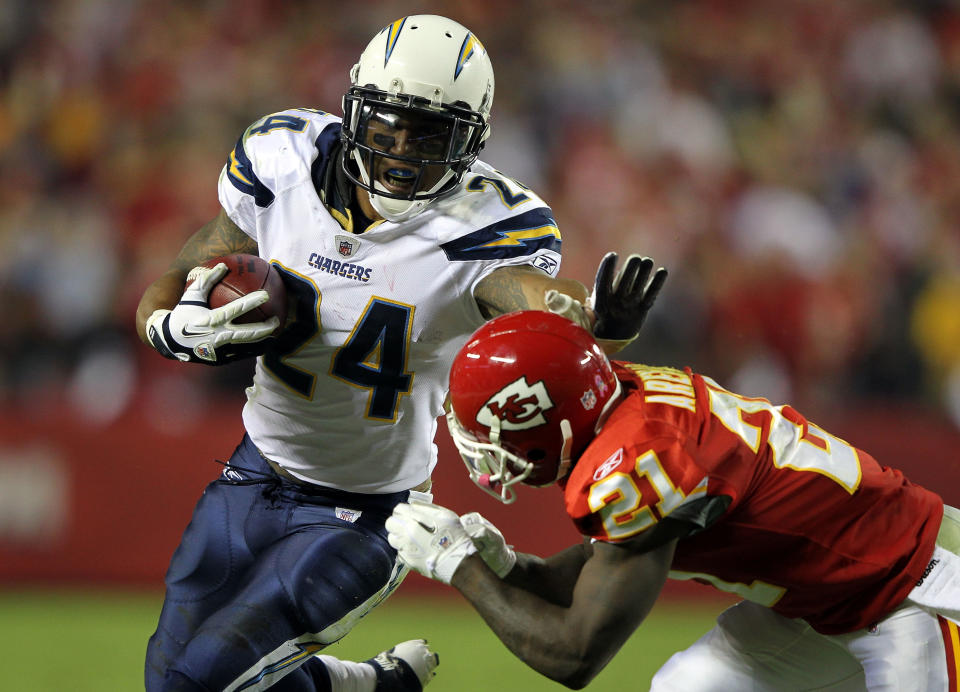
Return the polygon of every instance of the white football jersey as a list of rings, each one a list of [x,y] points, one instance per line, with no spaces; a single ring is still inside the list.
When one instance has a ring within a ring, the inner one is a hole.
[[[429,478],[438,456],[433,440],[448,385],[448,370],[457,349],[483,320],[472,294],[477,281],[501,266],[530,264],[555,277],[560,263],[560,236],[550,208],[534,193],[478,160],[465,175],[459,188],[407,222],[378,222],[360,234],[351,234],[352,220],[340,186],[331,183],[334,167],[338,166],[340,117],[309,109],[293,109],[265,117],[246,130],[219,177],[219,199],[232,220],[258,243],[259,253],[279,270],[297,303],[296,317],[270,351],[259,358],[243,412],[244,427],[262,453],[301,480],[355,492],[388,493],[412,488]]]

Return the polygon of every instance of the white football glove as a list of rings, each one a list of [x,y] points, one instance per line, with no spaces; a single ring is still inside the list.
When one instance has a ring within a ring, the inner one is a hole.
[[[545,305],[549,311],[564,317],[572,321],[579,326],[592,333],[592,321],[586,312],[584,306],[581,302],[566,294],[553,289],[548,289],[544,295]]]
[[[464,529],[470,537],[482,558],[489,568],[501,578],[505,577],[513,568],[517,560],[516,554],[512,547],[506,543],[502,533],[488,520],[477,512],[471,512],[460,517],[460,522]]]
[[[445,507],[417,500],[397,505],[385,525],[388,531],[388,541],[398,552],[400,557],[408,566],[426,577],[448,584],[463,559],[477,551],[470,537],[461,524],[458,515]]]
[[[210,309],[208,302],[209,291],[229,271],[225,263],[218,263],[214,268],[196,267],[189,272],[188,281],[193,280],[173,310],[157,309],[148,319],[145,326],[150,343],[165,357],[186,362],[199,362],[214,365],[219,365],[245,353],[234,349],[224,349],[218,356],[217,349],[226,345],[247,344],[264,340],[272,334],[280,324],[277,316],[263,322],[236,324],[232,320],[270,300],[267,291],[261,289],[240,297],[216,309]]]

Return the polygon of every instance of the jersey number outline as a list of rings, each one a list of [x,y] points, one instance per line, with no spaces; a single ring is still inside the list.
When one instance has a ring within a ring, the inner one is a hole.
[[[528,195],[523,192],[514,193],[503,180],[481,175],[476,175],[470,179],[466,186],[466,189],[478,192],[483,191],[488,185],[492,185],[498,193],[502,202],[507,208],[512,209],[530,199]],[[510,180],[523,190],[530,190],[515,180]]]
[[[337,348],[331,357],[329,375],[352,386],[369,390],[366,417],[377,420],[395,422],[401,397],[411,393],[414,374],[407,366],[415,307],[373,296],[370,300],[344,344]],[[296,302],[296,318],[287,325],[277,342],[262,358],[266,369],[295,393],[308,400],[314,400],[318,375],[291,364],[287,361],[321,332],[320,305],[322,298],[321,292],[311,280],[273,262],[283,278],[288,293]]]
[[[273,114],[264,118],[261,124],[251,127],[248,132],[248,136],[269,134],[272,130],[284,129],[296,132],[303,132],[307,125],[307,120],[299,117],[287,114]]]
[[[373,296],[344,344],[338,348],[331,359],[330,375],[353,386],[369,390],[366,417],[386,421],[395,421],[401,397],[411,393],[414,374],[406,369],[415,307]]]
[[[263,361],[265,368],[275,377],[297,394],[308,400],[313,399],[317,381],[316,374],[291,364],[286,361],[319,334],[321,328],[320,305],[322,298],[319,289],[313,281],[286,268],[274,261],[273,266],[279,271],[284,282],[288,297],[292,297],[295,304],[295,319],[287,324],[278,338],[276,345],[264,354]]]
[[[791,406],[775,406],[765,399],[745,397],[728,391],[709,378],[704,377],[709,395],[711,413],[729,430],[738,436],[753,452],[758,454],[763,422],[756,417],[764,414],[770,417],[770,430],[767,441],[772,453],[772,462],[776,468],[818,473],[836,482],[851,495],[856,492],[862,478],[862,469],[857,451],[853,446],[801,417]]]
[[[621,471],[614,472],[591,485],[587,499],[590,510],[599,515],[608,538],[612,540],[623,540],[646,530],[681,504],[691,495],[705,490],[705,485],[700,484],[690,494],[686,494],[672,482],[655,452],[651,449],[635,459],[635,470],[638,477],[646,477],[658,498],[655,503],[643,502],[643,495],[632,475]],[[656,509],[656,516],[651,506]]]
[[[706,581],[715,588],[721,591],[735,594],[746,600],[768,607],[774,606],[788,590],[784,587],[760,580],[754,580],[749,584],[741,582],[729,582],[707,573],[670,570],[667,577],[676,580],[693,580]]]

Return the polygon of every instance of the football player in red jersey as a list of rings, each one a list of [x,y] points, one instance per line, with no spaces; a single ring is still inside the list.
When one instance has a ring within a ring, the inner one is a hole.
[[[515,500],[514,484],[561,485],[566,509],[585,541],[547,559],[512,552],[497,529],[475,512],[461,517],[438,505],[413,502],[398,505],[387,523],[390,542],[413,569],[458,588],[500,638],[521,659],[541,673],[574,689],[589,683],[644,620],[667,578],[698,579],[744,598],[720,616],[716,626],[690,648],[673,656],[654,677],[652,690],[888,690],[926,692],[956,690],[960,657],[957,624],[960,619],[960,512],[944,505],[940,497],[809,421],[791,407],[739,395],[692,371],[609,361],[585,329],[549,313],[519,312],[498,317],[476,331],[457,355],[451,371],[449,427],[474,482],[506,503]]]

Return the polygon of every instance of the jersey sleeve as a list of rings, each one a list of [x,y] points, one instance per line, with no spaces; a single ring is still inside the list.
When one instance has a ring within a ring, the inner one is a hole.
[[[507,266],[531,265],[554,277],[559,272],[562,240],[552,209],[533,191],[482,162],[477,162],[466,175],[462,190],[443,205],[451,218],[459,218],[462,226],[452,236],[444,239],[440,246],[450,262],[478,263],[481,269],[474,277],[474,284],[496,269]]]
[[[231,153],[227,163],[221,171],[218,183],[218,195],[221,206],[233,222],[248,235],[257,240],[255,205],[254,197],[236,189],[233,182],[241,174],[236,170],[231,170],[232,166],[231,161],[235,160],[238,148],[243,148],[239,141],[237,146]],[[244,179],[249,180],[246,174]]]
[[[567,512],[582,535],[606,542],[622,542],[660,529],[667,518],[671,519],[671,535],[678,535],[677,525],[681,523],[686,527],[678,533],[687,534],[700,530],[716,519],[717,507],[707,495],[708,477],[696,463],[693,451],[680,435],[661,433],[647,439],[642,433],[632,439],[643,440],[642,444],[628,444],[603,453],[603,444],[598,451],[595,445],[580,459],[565,488],[565,497]],[[615,431],[609,439],[618,439]]]
[[[233,222],[257,241],[257,209],[272,206],[277,191],[291,187],[311,175],[309,162],[316,156],[314,142],[318,129],[337,119],[324,113],[307,109],[293,109],[264,116],[246,129],[230,153],[220,175],[217,189],[220,203]]]

